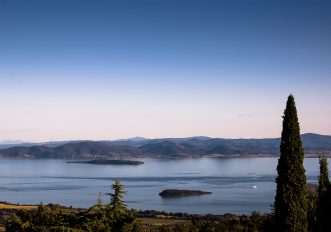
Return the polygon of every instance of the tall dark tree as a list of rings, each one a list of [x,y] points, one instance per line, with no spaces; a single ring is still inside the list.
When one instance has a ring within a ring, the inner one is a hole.
[[[307,217],[306,180],[305,171],[303,163],[304,157],[304,152],[300,136],[300,128],[298,120],[296,107],[293,95],[289,95],[283,117],[283,127],[280,148],[280,156],[277,168],[278,175],[276,179],[277,188],[274,206],[274,209],[277,231],[288,232],[303,232],[307,231]]]
[[[317,223],[318,231],[324,232],[325,231],[331,231],[330,221],[331,217],[331,198],[330,200],[331,196],[330,197],[331,192],[329,179],[328,172],[328,163],[326,158],[324,157],[320,157],[319,161],[320,165],[320,171],[319,182],[318,191],[317,212]]]

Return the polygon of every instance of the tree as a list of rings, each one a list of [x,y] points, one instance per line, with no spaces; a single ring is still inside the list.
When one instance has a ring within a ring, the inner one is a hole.
[[[303,232],[307,231],[307,215],[306,182],[305,170],[303,165],[304,153],[300,136],[300,128],[298,120],[296,107],[293,95],[289,95],[283,117],[283,125],[280,148],[280,156],[277,168],[278,175],[276,179],[276,183],[277,185],[274,209],[277,231],[288,232]]]
[[[111,207],[113,212],[115,213],[119,213],[120,214],[127,211],[127,209],[125,203],[124,205],[123,198],[126,193],[126,192],[124,189],[124,187],[119,180],[115,180],[113,185],[112,186],[114,193],[108,193],[106,194],[111,196],[110,203],[110,207]]]
[[[321,157],[319,158],[320,170],[319,183],[318,190],[317,211],[317,223],[318,231],[324,232],[325,231],[329,231],[331,230],[330,225],[331,205],[331,195],[330,197],[331,192],[329,179],[328,174],[328,163],[326,158],[325,157]]]
[[[316,216],[317,206],[317,189],[314,185],[310,184],[311,185],[307,185],[307,207],[308,205],[307,212],[308,230],[310,232],[315,232],[317,227],[317,220]]]
[[[106,213],[108,220],[108,221],[112,228],[112,231],[119,232],[123,232],[130,231],[134,228],[135,213],[133,210],[129,211],[123,201],[123,198],[126,193],[124,189],[124,187],[119,180],[115,180],[114,184],[112,185],[113,193],[107,193],[107,195],[110,195],[111,199],[110,198],[110,203],[106,205]]]

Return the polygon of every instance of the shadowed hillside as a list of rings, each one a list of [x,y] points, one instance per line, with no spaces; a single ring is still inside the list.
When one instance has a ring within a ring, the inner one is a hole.
[[[202,137],[191,137],[189,138],[176,138],[154,139],[135,138],[126,140],[108,141],[83,141],[67,142],[49,143],[38,145],[33,144],[24,146],[20,145],[14,146],[0,150],[0,157],[5,158],[46,158],[69,159],[96,158],[108,158],[147,157],[170,158],[198,157],[211,156],[229,156],[233,155],[240,156],[277,156],[279,152],[280,138],[268,139],[225,139]],[[314,154],[320,151],[331,155],[331,136],[321,135],[309,133],[301,135],[306,154]]]

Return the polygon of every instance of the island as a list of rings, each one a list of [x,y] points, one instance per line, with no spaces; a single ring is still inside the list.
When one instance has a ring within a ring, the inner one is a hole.
[[[77,161],[69,161],[66,163],[81,163],[88,164],[105,165],[140,165],[145,163],[143,161],[131,160],[113,159],[94,159],[96,160],[91,160],[83,161],[85,160]]]
[[[201,195],[212,194],[212,192],[208,192],[197,190],[187,190],[171,189],[167,189],[165,190],[164,190],[160,193],[159,194],[160,196],[165,198],[178,197],[196,196]]]

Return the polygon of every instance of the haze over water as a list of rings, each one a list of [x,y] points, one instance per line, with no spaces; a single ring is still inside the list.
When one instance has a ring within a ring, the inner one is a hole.
[[[0,160],[0,190],[1,200],[19,204],[58,203],[69,206],[80,207],[89,207],[95,204],[99,192],[105,193],[110,191],[110,186],[115,178],[120,179],[128,192],[125,198],[128,208],[145,209],[151,209],[170,212],[205,213],[222,214],[227,213],[248,214],[255,210],[262,213],[269,212],[274,201],[277,158],[232,158],[228,159],[203,158],[199,159],[178,159],[174,160],[144,159],[145,164],[138,166],[124,166],[77,164],[67,163],[63,160]],[[212,195],[197,196],[180,198],[164,199],[158,195],[161,191],[168,188],[187,189],[193,189],[212,192]],[[308,158],[305,162],[307,181],[316,184],[319,173],[318,159]],[[109,198],[103,194],[103,198],[106,202]]]

